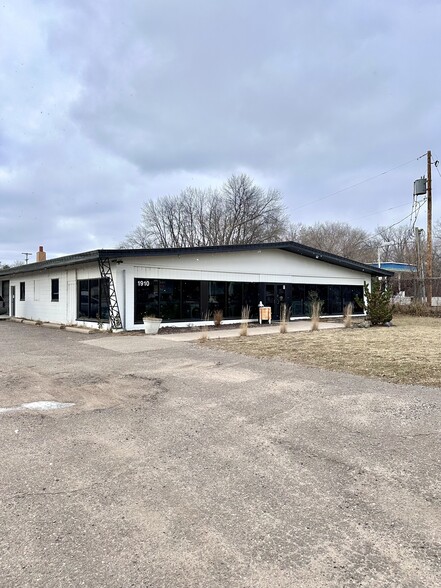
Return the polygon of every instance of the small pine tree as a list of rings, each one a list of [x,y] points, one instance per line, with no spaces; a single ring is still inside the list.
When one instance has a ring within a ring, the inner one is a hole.
[[[366,313],[368,318],[373,325],[382,325],[392,320],[393,311],[394,307],[391,301],[392,294],[386,284],[384,288],[379,280],[373,280],[372,283],[371,290],[369,290],[368,284],[364,282],[364,301],[356,297],[356,303],[361,306]]]

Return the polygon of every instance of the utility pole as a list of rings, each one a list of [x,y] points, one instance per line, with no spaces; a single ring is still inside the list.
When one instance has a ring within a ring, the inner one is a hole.
[[[426,268],[427,286],[426,290],[427,294],[427,304],[430,308],[432,304],[432,259],[433,255],[432,238],[432,190],[431,167],[432,163],[431,153],[430,149],[427,153],[427,249]]]
[[[415,239],[417,259],[416,258],[417,266],[417,275],[415,297],[419,302],[423,302],[426,294],[425,289],[424,270],[424,266],[422,250],[421,245],[421,233],[424,231],[415,226]]]
[[[28,261],[29,257],[33,254],[30,252],[22,252],[23,255],[25,255],[25,263],[28,264]]]

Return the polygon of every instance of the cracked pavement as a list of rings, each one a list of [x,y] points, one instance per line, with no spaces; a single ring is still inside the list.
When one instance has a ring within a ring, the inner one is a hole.
[[[52,411],[26,410],[0,413],[1,468],[0,485],[0,575],[2,587],[224,587],[432,587],[441,584],[440,389],[391,385],[384,382],[292,364],[237,356],[193,343],[134,336],[82,335],[3,321],[0,325],[0,408],[40,401],[73,402],[75,406]]]

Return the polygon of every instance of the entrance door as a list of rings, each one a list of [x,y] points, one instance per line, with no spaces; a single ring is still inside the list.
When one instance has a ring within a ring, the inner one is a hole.
[[[272,310],[272,318],[275,320],[280,320],[280,311],[281,305],[285,303],[285,286],[282,284],[266,284],[265,289],[265,306],[270,306]]]
[[[11,291],[10,310],[10,316],[12,316],[14,317],[16,313],[15,303],[16,297],[16,291],[15,286],[11,286]]]

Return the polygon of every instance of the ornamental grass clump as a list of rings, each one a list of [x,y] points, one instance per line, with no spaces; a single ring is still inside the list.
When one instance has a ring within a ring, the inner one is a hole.
[[[316,300],[312,303],[311,322],[311,331],[315,331],[319,330],[320,316],[321,309],[322,305],[321,301]]]
[[[207,324],[203,325],[201,328],[201,335],[199,339],[202,342],[206,342],[209,338],[208,331],[208,323],[210,319],[210,316],[208,312],[204,315],[203,319]]]
[[[350,301],[344,308],[343,319],[343,323],[345,328],[351,328],[352,326],[353,305]]]
[[[250,307],[248,306],[244,306],[243,308],[242,306],[241,318],[241,322],[239,336],[244,337],[244,336],[248,336],[248,324],[250,313]]]
[[[220,327],[223,320],[223,310],[221,309],[216,309],[213,314],[214,326],[216,327]]]
[[[286,304],[282,304],[280,310],[280,316],[279,333],[284,334],[288,332],[288,328],[289,314],[288,308]]]

